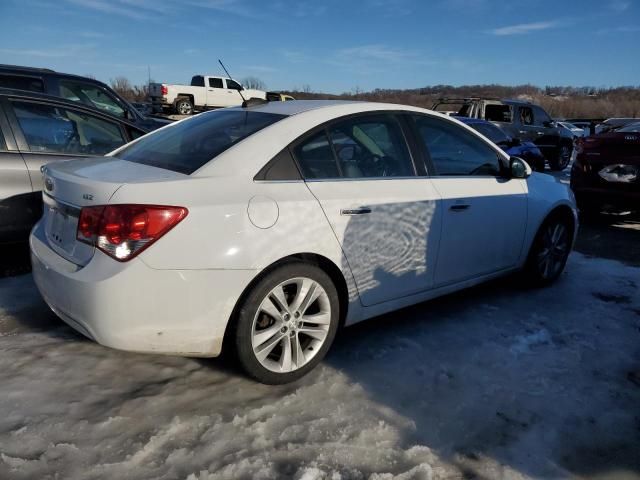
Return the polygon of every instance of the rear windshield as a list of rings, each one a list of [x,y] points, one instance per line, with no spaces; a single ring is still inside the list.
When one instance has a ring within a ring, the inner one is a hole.
[[[143,137],[133,144],[118,152],[115,156],[120,159],[166,169],[186,174],[192,173],[235,144],[256,132],[282,119],[285,115],[239,110],[219,110],[214,112],[205,113]]]

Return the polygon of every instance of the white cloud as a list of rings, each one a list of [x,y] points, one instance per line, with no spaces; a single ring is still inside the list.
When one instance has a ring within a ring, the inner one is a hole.
[[[558,26],[560,22],[554,21],[546,21],[542,22],[536,22],[513,25],[502,27],[490,30],[489,33],[499,36],[503,36],[527,34],[532,32],[550,29]]]

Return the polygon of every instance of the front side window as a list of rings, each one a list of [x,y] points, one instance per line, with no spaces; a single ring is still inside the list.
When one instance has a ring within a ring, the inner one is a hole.
[[[226,79],[227,87],[229,89],[238,90],[242,90],[242,86],[237,82],[233,80],[229,79]]]
[[[106,90],[96,85],[66,80],[61,80],[59,84],[60,86],[60,96],[68,100],[79,102],[89,106],[106,112],[113,115],[123,118],[125,117],[125,110]]]
[[[12,102],[14,112],[31,152],[38,152],[64,154],[103,155],[117,148],[126,142],[119,125],[82,112],[53,105],[16,101]]]
[[[551,122],[551,118],[549,116],[542,108],[538,107],[534,107],[534,111],[535,115],[534,117],[535,125],[539,126],[543,126],[547,125]]]
[[[218,78],[212,77],[208,79],[210,88],[224,88],[222,79],[220,78]]]
[[[242,110],[220,110],[202,114],[146,135],[135,143],[118,152],[116,157],[121,159],[187,174],[191,174],[221,153],[256,132],[284,118],[284,115]]]
[[[520,120],[522,125],[533,125],[534,123],[534,119],[533,110],[529,107],[520,107],[519,112],[520,110]]]
[[[417,129],[438,176],[498,176],[502,170],[497,152],[485,142],[476,136],[451,122],[426,116],[414,117]]]

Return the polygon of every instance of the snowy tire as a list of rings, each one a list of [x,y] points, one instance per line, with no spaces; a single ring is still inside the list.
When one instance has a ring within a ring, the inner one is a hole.
[[[243,369],[249,376],[262,383],[269,384],[283,384],[297,380],[314,368],[322,359],[330,347],[337,331],[339,315],[339,300],[336,288],[328,275],[317,266],[298,262],[285,264],[268,273],[256,284],[242,301],[236,317],[234,337],[236,355]]]
[[[547,286],[554,282],[560,275],[564,269],[571,249],[574,225],[566,216],[559,214],[553,214],[545,220],[537,233],[530,250],[524,272],[526,281],[533,286]]]

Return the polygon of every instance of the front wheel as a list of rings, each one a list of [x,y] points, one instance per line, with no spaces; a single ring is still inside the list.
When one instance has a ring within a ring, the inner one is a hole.
[[[238,311],[235,328],[235,348],[240,364],[249,376],[264,384],[282,384],[296,380],[306,374],[320,362],[328,350],[336,334],[339,315],[339,301],[337,291],[329,276],[321,269],[313,265],[301,263],[291,263],[282,266],[270,272],[256,284],[244,300]]]
[[[525,269],[525,277],[533,286],[545,286],[554,282],[561,274],[566,264],[571,249],[573,230],[572,222],[560,215],[553,215],[545,221],[538,232],[531,248]]]
[[[567,144],[562,144],[559,149],[557,156],[555,159],[550,160],[550,169],[557,171],[562,171],[567,167],[570,162],[573,149],[571,145]]]

